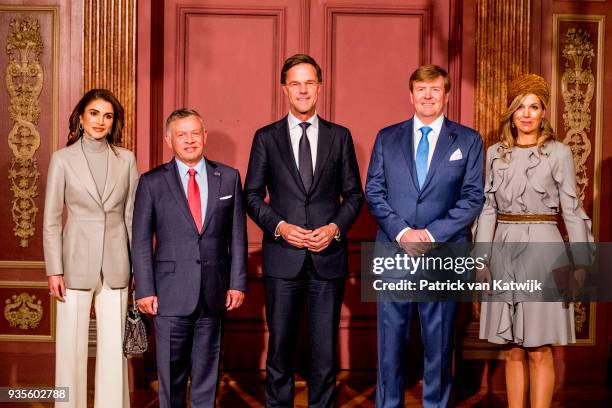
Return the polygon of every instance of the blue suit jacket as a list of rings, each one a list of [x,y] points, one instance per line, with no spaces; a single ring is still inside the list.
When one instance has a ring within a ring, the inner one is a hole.
[[[208,191],[208,201],[203,230],[200,234],[195,226],[179,176],[175,159],[146,173],[141,177],[136,194],[133,225],[132,256],[136,285],[136,297],[141,298],[154,295],[158,297],[158,314],[162,316],[187,316],[194,312],[203,293],[203,300],[211,311],[221,314],[225,309],[226,292],[229,288],[247,291],[247,248],[245,216],[243,207],[241,181],[238,171],[219,163],[206,160]],[[155,237],[155,247],[153,252],[153,237]]]
[[[414,156],[413,139],[413,120],[411,119],[382,129],[378,134],[373,148],[366,181],[365,193],[370,212],[377,220],[379,226],[376,241],[395,241],[396,236],[405,228],[422,229],[426,228],[437,242],[458,242],[467,241],[467,228],[481,211],[484,202],[483,183],[483,144],[480,135],[475,131],[445,118],[422,190],[418,185]],[[462,159],[450,161],[450,157],[458,149],[461,153]]]

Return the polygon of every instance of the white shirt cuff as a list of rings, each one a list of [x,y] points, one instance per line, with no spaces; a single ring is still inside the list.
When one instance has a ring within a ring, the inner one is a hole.
[[[407,227],[405,228],[399,232],[395,239],[396,239],[397,242],[400,243],[401,238],[406,231],[411,230],[411,228],[409,227]],[[436,242],[432,235],[431,234],[426,228],[425,231],[428,235],[431,241],[432,242]]]
[[[396,239],[396,242],[400,243],[401,238],[406,231],[407,231],[412,229],[409,227],[407,227],[405,228],[399,232],[395,239]]]
[[[333,237],[336,241],[340,241],[341,240],[340,235],[340,230],[337,224],[336,224],[332,222],[329,224],[332,225],[336,226],[337,230],[337,232],[335,236]]]
[[[279,238],[280,236],[279,232],[278,234],[279,227],[282,223],[286,223],[285,222],[284,220],[281,220],[277,225],[275,229],[274,234],[275,238]]]

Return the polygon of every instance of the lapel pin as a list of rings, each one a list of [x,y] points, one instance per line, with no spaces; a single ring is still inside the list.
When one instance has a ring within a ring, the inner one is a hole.
[[[214,174],[214,176],[220,176],[221,175],[220,172],[216,171],[212,174]]]

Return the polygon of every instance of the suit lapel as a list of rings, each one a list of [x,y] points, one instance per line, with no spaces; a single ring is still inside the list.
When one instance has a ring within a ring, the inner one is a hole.
[[[68,147],[71,151],[72,159],[69,163],[77,175],[77,179],[81,181],[89,194],[98,205],[102,206],[102,203],[89,167],[84,152],[83,152],[80,139],[76,142]]]
[[[295,180],[296,183],[302,191],[306,194],[306,191],[304,187],[295,161],[292,147],[291,147],[289,131],[288,118],[286,117],[279,121],[278,124],[275,135],[276,142],[280,151],[282,160],[289,172]]]
[[[205,159],[205,162],[207,174],[208,192],[206,213],[201,234],[204,234],[210,223],[215,210],[219,202],[221,182],[221,173],[214,164]],[[240,197],[236,197],[233,199],[241,199]]]
[[[436,145],[422,190],[426,188],[440,166],[447,152],[453,143],[456,136],[453,131],[452,126],[447,119],[445,119],[439,136]]]
[[[408,167],[408,171],[414,187],[416,191],[419,191],[419,185],[416,173],[416,169],[414,157],[414,149],[413,120],[411,119],[403,123],[403,126],[400,127],[400,134],[398,139],[400,143],[400,150],[404,156]]]
[[[122,164],[121,160],[109,146],[107,164],[107,173],[104,190],[102,196],[102,203],[106,202],[110,196],[114,189],[117,182],[118,177],[120,173],[120,168]]]
[[[164,175],[172,195],[177,203],[180,211],[196,233],[197,231],[195,223],[188,206],[187,197],[186,197],[183,189],[175,159],[173,159],[166,164]]]
[[[319,117],[318,119],[319,123],[317,147],[316,160],[313,182],[310,191],[313,191],[321,178],[322,173],[331,151],[334,141],[335,135],[331,130],[331,124]]]

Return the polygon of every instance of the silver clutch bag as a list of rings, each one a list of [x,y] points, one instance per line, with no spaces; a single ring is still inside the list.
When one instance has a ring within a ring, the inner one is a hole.
[[[128,310],[126,318],[123,345],[123,352],[126,357],[144,353],[147,349],[148,342],[147,341],[147,332],[145,323],[142,316],[137,307],[134,291],[132,291],[132,307]]]

